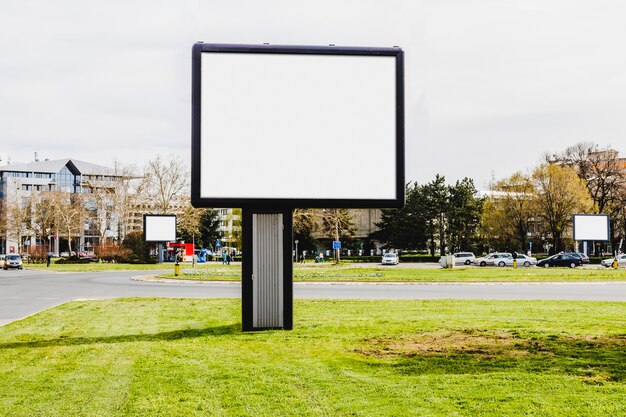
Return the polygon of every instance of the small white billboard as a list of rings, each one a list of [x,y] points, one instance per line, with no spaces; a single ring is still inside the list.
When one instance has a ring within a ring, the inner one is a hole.
[[[577,214],[573,216],[574,241],[606,241],[610,240],[610,222],[609,215],[599,215]]]
[[[144,240],[147,242],[172,242],[176,241],[176,215],[144,215]]]

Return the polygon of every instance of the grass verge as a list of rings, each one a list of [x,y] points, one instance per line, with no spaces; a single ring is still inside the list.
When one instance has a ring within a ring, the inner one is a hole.
[[[485,268],[475,267],[451,269],[431,268],[414,268],[381,266],[367,267],[350,265],[335,266],[329,264],[309,266],[294,266],[294,281],[323,281],[352,282],[356,281],[371,282],[532,282],[599,281],[621,281],[626,280],[626,270],[601,269],[537,268]],[[183,268],[178,278],[204,281],[227,280],[237,281],[241,279],[241,266],[230,266],[214,265],[207,268],[199,269]],[[176,278],[173,272],[158,276],[166,278]]]
[[[330,262],[325,264],[297,264],[294,268],[294,281],[330,281],[401,282],[530,282],[553,281],[626,281],[626,269],[584,268],[521,268],[473,267],[450,269],[398,266],[378,266],[351,264],[336,266]],[[26,268],[39,269],[60,272],[81,272],[131,270],[155,271],[161,277],[174,279],[174,265],[170,263],[158,265],[139,265],[95,263],[91,264],[59,265],[53,264],[49,269],[42,265],[26,265]],[[180,265],[180,279],[207,281],[225,280],[238,282],[241,278],[241,264],[224,265],[217,263],[196,264],[194,268],[188,262]]]
[[[235,300],[201,300],[127,299],[73,302],[0,328],[0,416],[59,416],[78,415],[101,416],[227,416],[382,416],[418,415],[437,416],[626,416],[626,335],[624,329],[626,303],[531,301],[296,301],[294,331],[240,332],[240,303]]]

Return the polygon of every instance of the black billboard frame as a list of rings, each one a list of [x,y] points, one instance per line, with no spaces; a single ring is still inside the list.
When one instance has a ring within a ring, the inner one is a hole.
[[[401,48],[318,46],[299,46],[262,44],[258,45],[234,44],[215,44],[198,42],[192,48],[192,120],[191,167],[191,202],[194,207],[203,208],[229,207],[263,209],[328,208],[400,208],[404,206],[405,198],[405,166],[404,91],[404,53]],[[395,199],[326,199],[318,198],[296,199],[274,198],[213,198],[201,197],[200,186],[201,180],[201,57],[202,52],[237,53],[294,54],[384,56],[396,57],[396,146]]]

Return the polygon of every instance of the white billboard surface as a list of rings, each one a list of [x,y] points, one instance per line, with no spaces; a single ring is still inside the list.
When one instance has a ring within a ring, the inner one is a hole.
[[[318,199],[350,199],[390,200],[396,198],[396,58],[391,56],[300,54],[228,53],[203,52],[201,56],[201,153],[200,198]]]
[[[145,241],[150,242],[171,242],[176,241],[176,216],[172,215],[171,216],[145,215],[144,222],[144,227]]]
[[[610,240],[609,233],[609,215],[574,215],[574,241],[606,241]]]

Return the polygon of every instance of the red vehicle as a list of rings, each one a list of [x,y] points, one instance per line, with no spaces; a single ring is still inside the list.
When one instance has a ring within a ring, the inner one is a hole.
[[[194,254],[194,248],[195,250],[194,244],[190,243],[167,243],[167,260],[175,261],[175,255],[180,252],[182,256],[183,261],[187,260],[191,260]]]

